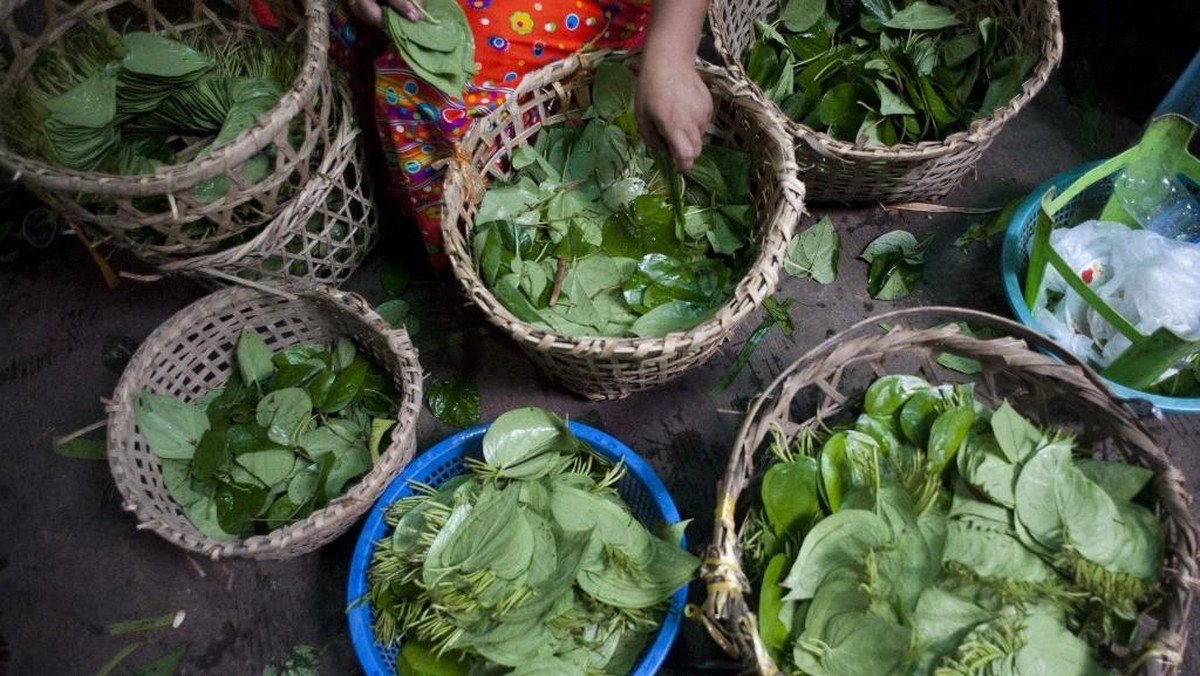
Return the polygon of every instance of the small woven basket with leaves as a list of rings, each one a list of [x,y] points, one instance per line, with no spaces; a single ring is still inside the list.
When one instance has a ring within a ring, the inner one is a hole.
[[[465,136],[446,176],[442,228],[452,270],[470,298],[481,308],[488,320],[508,334],[548,377],[570,390],[594,400],[622,398],[667,382],[711,357],[738,324],[751,314],[774,289],[787,245],[803,207],[804,186],[795,177],[795,164],[787,136],[760,98],[713,66],[700,65],[700,73],[714,95],[714,113],[707,142],[750,153],[752,168],[750,180],[757,220],[754,236],[755,257],[730,297],[712,316],[690,330],[670,333],[661,338],[576,337],[537,328],[519,319],[494,296],[479,275],[472,253],[472,235],[486,180],[506,178],[509,171],[509,158],[515,150],[531,143],[540,129],[569,119],[571,113],[588,109],[593,68],[608,55],[599,52],[571,57],[526,76],[514,94],[486,118],[479,120]]]
[[[1036,64],[1017,95],[984,117],[971,122],[968,129],[948,135],[942,141],[869,147],[843,141],[786,117],[776,104],[770,103],[795,141],[797,159],[809,200],[845,202],[901,202],[942,198],[964,178],[1007,122],[1040,91],[1061,59],[1062,45],[1061,22],[1056,0],[1031,0],[971,2],[960,0],[939,0],[935,4],[949,8],[966,22],[989,16],[1002,20],[1009,28],[1009,40],[1013,49],[1036,55]],[[787,0],[735,0],[709,4],[709,24],[719,56],[737,77],[748,80],[746,58],[756,38],[755,23],[773,21]],[[761,92],[757,84],[750,85]]]
[[[167,3],[138,0],[90,0],[78,3],[61,0],[36,0],[0,8],[1,96],[10,101],[23,101],[42,56],[73,34],[97,26],[123,34],[141,30],[184,42],[199,38],[216,51],[230,52],[258,40],[279,54],[288,46],[300,50],[294,78],[273,107],[229,142],[206,153],[209,138],[178,134],[172,141],[177,163],[160,166],[151,173],[129,175],[72,169],[47,160],[21,145],[37,137],[35,132],[16,137],[21,125],[11,122],[0,143],[0,166],[75,224],[154,263],[174,255],[210,252],[245,237],[294,200],[335,138],[331,120],[335,114],[327,55],[329,40],[325,3],[318,0],[273,0],[268,3],[275,28],[261,27],[252,17],[248,2],[205,2],[201,0]],[[269,163],[264,179],[253,180],[242,173],[248,159],[267,151]],[[199,196],[197,188],[224,175],[229,187],[220,197]]]
[[[338,286],[356,271],[378,239],[378,226],[360,140],[361,133],[347,99],[341,96],[341,111],[337,131],[317,170],[303,186],[297,196],[249,241],[212,254],[182,258],[156,266],[165,274],[178,274],[219,283],[237,279],[242,281],[315,282]]]
[[[123,507],[137,516],[140,529],[149,529],[183,549],[216,558],[284,559],[313,551],[349,529],[414,456],[416,424],[420,409],[422,374],[416,353],[404,329],[392,329],[359,296],[321,286],[266,291],[237,287],[216,291],[177,313],[150,334],[131,359],[117,386],[108,409],[108,457],[114,481],[123,498]],[[191,402],[224,383],[238,367],[234,348],[244,327],[257,333],[274,352],[297,344],[325,344],[338,337],[347,337],[390,377],[400,398],[395,425],[381,445],[378,459],[370,470],[340,496],[304,518],[261,535],[231,540],[218,540],[201,534],[171,497],[164,482],[162,461],[150,448],[136,423],[135,402],[143,390]]]
[[[738,434],[726,471],[719,485],[713,537],[701,572],[708,589],[701,616],[712,637],[729,653],[760,674],[786,673],[773,659],[762,636],[752,577],[756,576],[742,539],[761,479],[774,460],[768,451],[773,440],[797,441],[805,433],[854,421],[869,385],[883,375],[917,375],[932,383],[973,383],[975,397],[994,409],[1004,401],[1042,429],[1057,428],[1075,436],[1077,448],[1088,448],[1097,458],[1124,462],[1153,472],[1149,485],[1165,543],[1160,581],[1162,596],[1142,618],[1126,649],[1095,646],[1104,664],[1152,674],[1178,675],[1187,641],[1187,620],[1200,563],[1196,559],[1198,531],[1190,512],[1185,479],[1134,416],[1105,387],[1098,375],[1043,337],[1014,322],[982,312],[953,308],[930,307],[896,311],[868,319],[824,341],[793,362],[753,401]],[[969,376],[942,366],[948,355],[977,362],[978,373]],[[961,323],[1005,335],[987,340],[961,330]]]

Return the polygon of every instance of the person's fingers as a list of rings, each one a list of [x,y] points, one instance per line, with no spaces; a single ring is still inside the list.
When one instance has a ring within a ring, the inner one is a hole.
[[[702,138],[695,131],[676,127],[667,139],[671,153],[675,160],[677,169],[685,173],[691,169],[701,149]]]
[[[347,0],[347,4],[351,12],[367,25],[378,28],[382,27],[382,10],[375,0]]]
[[[410,21],[418,22],[424,20],[424,15],[420,8],[423,7],[424,0],[388,0],[389,5]]]

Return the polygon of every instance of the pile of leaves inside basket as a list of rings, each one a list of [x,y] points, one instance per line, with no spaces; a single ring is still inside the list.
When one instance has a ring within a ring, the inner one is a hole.
[[[143,390],[134,404],[138,431],[161,462],[165,489],[200,533],[215,539],[232,539],[266,532],[305,518],[343,493],[350,484],[373,467],[398,409],[398,396],[388,375],[344,336],[328,346],[298,344],[274,353],[256,332],[244,328],[236,345],[236,367],[225,384],[210,390],[192,402]]]
[[[650,337],[690,329],[713,314],[728,299],[754,254],[752,240],[756,215],[750,191],[750,155],[710,143],[686,176],[677,173],[669,157],[649,154],[638,133],[632,107],[635,75],[623,64],[606,61],[597,67],[591,91],[592,106],[574,113],[566,122],[541,128],[534,144],[517,147],[510,157],[512,173],[507,181],[494,183],[486,193],[476,215],[471,248],[480,276],[496,297],[517,318],[538,328],[573,336]]]
[[[1146,488],[1153,472],[1140,467],[1092,458],[1065,433],[1037,428],[1006,403],[993,410],[975,399],[971,385],[933,386],[916,376],[889,374],[867,389],[861,414],[849,424],[831,429],[812,427],[791,440],[778,436],[770,449],[777,461],[762,476],[760,495],[744,530],[746,561],[759,577],[757,612],[760,635],[776,662],[790,672],[829,675],[889,674],[1106,673],[1095,646],[1128,646],[1140,617],[1158,598],[1164,537]]]
[[[258,38],[244,37],[233,44],[201,31],[189,43],[148,32],[120,33],[101,21],[82,22],[53,46],[44,50],[13,92],[14,98],[1,114],[6,138],[19,152],[65,168],[123,175],[151,174],[159,166],[201,158],[238,136],[274,107],[298,73],[303,54],[294,46],[281,49]],[[194,196],[205,204],[226,195],[230,187],[229,177],[221,174],[194,187]],[[250,182],[261,181],[272,168],[270,150],[251,156],[240,169]]]
[[[467,457],[466,471],[435,488],[416,484],[414,496],[396,501],[384,515],[392,535],[377,542],[367,576],[375,637],[383,647],[403,643],[396,660],[399,674],[507,673],[518,666],[526,674],[628,673],[662,623],[668,598],[690,580],[699,561],[679,546],[684,521],[660,536],[649,532],[617,491],[625,467],[611,465],[575,436],[560,418],[542,409],[525,408],[504,413],[489,427],[482,441],[482,459]]]
[[[785,0],[775,23],[756,22],[756,39],[747,57],[746,70],[788,117],[842,141],[870,147],[940,140],[963,129],[1013,98],[1036,62],[1036,55],[1012,49],[1009,28],[1001,17],[979,15],[973,20],[947,7],[918,0]],[[971,11],[985,11],[989,3],[981,3]]]

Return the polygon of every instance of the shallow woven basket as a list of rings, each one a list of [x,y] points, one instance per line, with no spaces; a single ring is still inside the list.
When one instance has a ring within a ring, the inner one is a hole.
[[[100,20],[120,31],[146,30],[177,38],[205,30],[233,43],[253,33],[277,44],[302,44],[303,60],[298,75],[275,107],[235,139],[204,158],[162,167],[153,174],[130,176],[69,169],[18,154],[6,141],[0,141],[0,166],[73,222],[151,262],[173,255],[209,252],[228,240],[264,224],[293,198],[315,169],[315,163],[331,142],[330,118],[333,111],[327,55],[329,32],[324,0],[270,0],[269,5],[283,28],[273,30],[258,27],[250,17],[248,1],[238,0],[232,3],[183,0],[169,3],[146,0],[33,0],[13,9],[14,3],[0,4],[0,98],[10,101],[40,53],[84,21]],[[265,180],[251,184],[240,172],[244,161],[270,146],[274,146],[274,164]],[[206,204],[192,196],[193,186],[221,174],[229,175],[230,187],[228,195]],[[187,226],[205,218],[205,233],[189,233]],[[185,157],[199,150],[198,139],[178,154]]]
[[[140,529],[148,529],[187,550],[213,557],[244,557],[258,559],[287,559],[316,549],[349,529],[413,457],[422,386],[422,374],[415,350],[403,329],[393,330],[357,295],[322,287],[266,292],[240,287],[216,291],[177,313],[148,336],[124,370],[108,408],[108,457],[115,484],[123,497],[123,507],[137,516]],[[143,389],[192,401],[223,383],[237,366],[233,350],[242,327],[252,327],[275,351],[297,343],[325,343],[338,336],[348,336],[390,375],[400,397],[397,420],[377,463],[342,495],[304,519],[262,535],[227,541],[214,540],[199,533],[172,499],[164,486],[159,458],[153,454],[136,427],[134,409],[135,398]]]
[[[973,121],[966,130],[950,135],[942,141],[869,148],[842,141],[787,118],[774,102],[770,103],[795,141],[797,161],[811,201],[863,202],[898,202],[936,199],[945,195],[963,179],[1003,127],[1042,88],[1061,59],[1062,47],[1061,20],[1056,0],[937,0],[935,4],[944,5],[971,19],[990,15],[1004,21],[1011,31],[1013,42],[1039,58],[1017,96],[984,118]],[[772,21],[778,14],[780,0],[733,0],[709,3],[709,24],[719,56],[737,77],[749,81],[743,62],[754,42],[754,21]],[[762,90],[753,82],[749,83],[757,92]]]
[[[362,147],[358,140],[361,133],[346,94],[338,97],[340,110],[337,131],[317,170],[303,185],[299,194],[248,242],[232,246],[217,253],[180,259],[159,265],[157,269],[167,274],[178,274],[218,283],[236,280],[242,283],[264,281],[291,283],[314,282],[338,286],[356,271],[378,239],[378,226]]]
[[[803,207],[804,186],[796,178],[796,168],[787,136],[760,98],[715,67],[700,63],[700,73],[714,94],[714,111],[708,142],[745,150],[755,157],[751,181],[757,214],[756,257],[729,300],[709,319],[689,330],[657,338],[574,337],[539,329],[519,320],[499,302],[482,281],[474,264],[470,243],[477,207],[484,193],[482,179],[505,178],[511,151],[532,141],[541,126],[564,122],[569,111],[589,106],[592,69],[607,55],[599,52],[571,57],[526,76],[513,96],[468,131],[445,179],[442,231],[454,275],[490,321],[507,333],[548,377],[570,390],[594,400],[621,398],[662,384],[710,358],[739,322],[747,318],[774,289],[785,251]]]
[[[1149,468],[1156,473],[1151,485],[1166,539],[1165,563],[1161,581],[1166,594],[1150,614],[1139,648],[1123,662],[1128,665],[1146,656],[1145,674],[1177,675],[1187,643],[1187,620],[1199,565],[1196,557],[1199,534],[1190,512],[1185,479],[1136,419],[1104,386],[1100,377],[1045,338],[1014,322],[981,312],[952,308],[929,307],[897,311],[865,320],[814,347],[786,369],[753,401],[740,429],[724,476],[719,485],[713,537],[701,570],[708,592],[701,614],[706,627],[721,647],[760,674],[781,674],[759,636],[751,584],[743,567],[739,542],[739,522],[755,497],[747,490],[769,465],[768,447],[773,427],[792,438],[805,427],[844,420],[858,411],[868,384],[881,375],[902,373],[920,375],[931,382],[976,382],[975,394],[994,406],[1005,400],[1041,426],[1059,428],[1075,434],[1081,447],[1094,449],[1098,455]],[[940,366],[934,360],[943,352],[979,360],[983,372],[968,377]],[[1000,329],[1007,337],[987,340],[965,336],[950,321]],[[885,334],[880,324],[895,327]]]

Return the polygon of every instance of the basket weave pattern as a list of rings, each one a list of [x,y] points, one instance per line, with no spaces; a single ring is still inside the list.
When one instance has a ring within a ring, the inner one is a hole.
[[[475,213],[483,194],[483,179],[505,179],[508,158],[515,148],[532,142],[540,127],[565,121],[570,111],[589,105],[591,72],[604,53],[574,56],[526,76],[515,94],[489,116],[477,122],[465,136],[458,154],[446,174],[442,229],[453,272],[470,298],[481,308],[489,320],[513,338],[534,363],[553,380],[575,392],[594,400],[619,398],[660,385],[712,356],[738,323],[745,319],[775,287],[787,244],[803,209],[804,186],[796,178],[789,138],[758,96],[711,66],[701,65],[701,74],[714,94],[714,113],[709,142],[750,152],[754,157],[752,184],[759,224],[755,244],[758,255],[730,298],[711,318],[688,331],[657,338],[573,337],[539,329],[520,321],[496,299],[477,274],[470,245]]]
[[[187,550],[215,558],[232,556],[259,559],[284,559],[312,551],[346,531],[368,509],[414,455],[416,422],[420,411],[422,374],[415,352],[405,331],[391,329],[360,296],[323,287],[267,292],[238,287],[217,291],[188,306],[151,333],[130,361],[117,386],[108,409],[108,450],[110,467],[125,509],[137,515],[140,529],[148,529]],[[242,327],[252,328],[276,351],[298,343],[325,343],[338,336],[347,336],[389,374],[401,398],[395,425],[374,467],[343,494],[306,518],[263,535],[228,541],[213,540],[199,533],[172,499],[164,485],[160,460],[153,454],[135,424],[134,403],[141,389],[190,401],[223,384],[236,366],[233,350]]]
[[[362,148],[358,141],[361,133],[347,98],[343,95],[337,133],[314,175],[304,184],[300,193],[251,240],[213,254],[175,260],[157,267],[166,274],[181,274],[211,281],[256,280],[313,281],[337,286],[354,273],[379,238],[378,227]]]
[[[234,11],[227,3],[194,0],[160,4],[146,0],[95,0],[72,4],[63,0],[37,0],[0,16],[0,50],[12,53],[0,77],[0,95],[8,99],[27,75],[38,55],[83,21],[101,21],[119,30],[145,30],[179,38],[198,31],[210,31],[232,44],[248,35],[261,35],[271,43],[303,43],[303,61],[295,81],[273,109],[235,139],[204,158],[161,167],[153,174],[127,176],[69,169],[24,156],[0,143],[0,165],[70,220],[97,232],[153,263],[169,256],[213,251],[221,243],[269,220],[307,181],[322,153],[332,141],[328,123],[334,111],[326,53],[329,41],[324,1],[304,0],[302,4],[279,0],[269,5],[282,24],[296,27],[285,35],[259,28],[250,17],[248,3],[239,0]],[[251,184],[240,170],[247,158],[273,145],[274,164],[265,180]],[[206,204],[193,197],[192,188],[222,173],[229,177],[230,189],[225,196]],[[206,218],[205,234],[189,233],[186,226]],[[200,147],[194,144],[179,155],[199,152]]]
[[[869,148],[842,141],[787,118],[774,103],[769,103],[795,141],[797,160],[810,200],[848,202],[876,201],[889,202],[916,201],[943,197],[963,179],[1005,124],[1040,91],[1061,59],[1062,47],[1061,20],[1056,0],[989,0],[980,3],[961,0],[938,0],[938,4],[959,12],[966,21],[988,15],[1001,19],[1010,28],[1012,43],[1037,56],[1037,63],[1016,96],[984,118],[974,120],[966,130],[946,136],[942,141]],[[719,56],[739,79],[745,79],[757,92],[762,90],[748,78],[743,61],[755,39],[754,22],[773,20],[779,12],[778,0],[732,0],[709,3],[709,24]]]
[[[1145,467],[1156,473],[1151,485],[1157,499],[1157,513],[1165,533],[1164,597],[1152,612],[1151,631],[1127,664],[1147,655],[1146,674],[1177,675],[1187,641],[1187,619],[1200,565],[1196,557],[1200,533],[1190,514],[1186,481],[1133,415],[1107,392],[1098,376],[1049,341],[1013,322],[980,312],[951,308],[920,308],[895,312],[862,322],[815,347],[787,368],[752,404],[739,432],[719,490],[713,537],[701,573],[709,588],[702,615],[710,634],[729,654],[740,657],[760,674],[781,674],[759,636],[752,592],[739,547],[739,520],[754,499],[748,489],[770,464],[766,450],[774,428],[792,439],[804,428],[835,422],[855,413],[869,384],[880,375],[902,373],[919,375],[934,383],[968,379],[935,363],[938,354],[947,353],[979,360],[983,372],[974,377],[976,395],[994,406],[1005,400],[1042,427],[1058,427],[1076,435],[1081,447],[1095,449],[1099,456]],[[947,321],[965,321],[1001,329],[1011,337],[987,340],[965,336]],[[878,324],[893,323],[898,326],[884,335]]]

